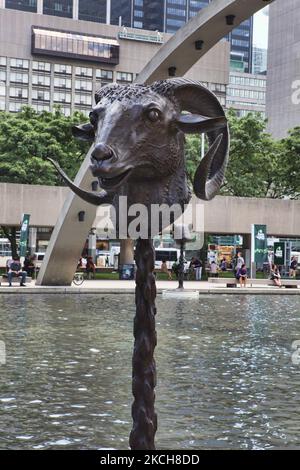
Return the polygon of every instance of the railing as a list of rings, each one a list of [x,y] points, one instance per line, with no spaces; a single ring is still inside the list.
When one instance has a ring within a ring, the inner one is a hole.
[[[143,34],[133,33],[126,31],[123,30],[118,33],[118,38],[121,39],[131,40],[145,42],[155,43],[159,44],[163,44],[163,35],[160,33],[158,31],[156,35],[149,35]]]

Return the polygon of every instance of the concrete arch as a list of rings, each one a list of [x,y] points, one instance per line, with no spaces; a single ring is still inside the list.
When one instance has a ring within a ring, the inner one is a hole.
[[[157,53],[144,68],[137,78],[137,83],[151,83],[156,80],[162,79],[168,77],[168,69],[171,67],[176,67],[176,76],[182,76],[204,55],[218,42],[234,29],[237,26],[258,11],[276,0],[212,0],[210,4],[204,8],[193,18],[173,35],[171,39],[161,47]],[[234,15],[233,25],[228,25],[225,18],[230,15]],[[195,44],[196,41],[203,41],[202,49],[196,49]]]
[[[246,19],[275,0],[213,0],[208,6],[203,9],[174,35],[167,43],[160,48],[158,52],[146,66],[138,76],[137,83],[150,83],[156,80],[168,77],[168,67],[176,67],[176,76],[182,76],[223,37]],[[66,200],[53,232],[42,267],[37,280],[37,285],[70,285],[84,242],[96,216],[96,208],[86,203],[70,192]],[[76,184],[85,189],[91,189],[92,176],[89,169],[90,159],[90,151],[89,151],[75,179]],[[78,222],[78,211],[85,211],[85,222]],[[226,19],[227,15],[234,15],[233,25],[228,25]],[[203,40],[203,46],[200,50],[195,48],[195,41]]]

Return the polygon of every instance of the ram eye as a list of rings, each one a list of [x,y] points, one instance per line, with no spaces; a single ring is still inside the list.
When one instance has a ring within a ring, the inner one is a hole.
[[[148,111],[147,115],[148,119],[152,122],[157,122],[160,118],[160,113],[159,111],[155,109],[152,109]]]
[[[95,128],[97,124],[97,117],[92,111],[89,115],[90,122]]]

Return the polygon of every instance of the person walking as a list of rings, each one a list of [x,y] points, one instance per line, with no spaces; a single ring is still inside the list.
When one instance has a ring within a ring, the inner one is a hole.
[[[289,273],[290,277],[295,278],[296,278],[296,276],[298,264],[297,258],[294,255],[291,260],[290,266],[290,270]]]
[[[172,275],[170,271],[168,269],[167,264],[165,259],[163,262],[162,260],[161,267],[161,272],[167,274],[169,280],[172,280]]]
[[[94,280],[95,276],[96,268],[92,257],[90,256],[88,256],[86,266],[86,272],[88,276],[88,279],[91,279],[91,274]]]
[[[202,263],[198,258],[192,257],[192,259],[190,263],[190,268],[193,268],[195,273],[195,277],[196,281],[200,281],[202,277],[202,269],[203,267]]]
[[[244,257],[243,259],[242,254],[243,253],[239,252],[238,251],[237,256],[235,269],[236,273],[237,273],[239,269],[241,269],[243,264],[245,264]]]

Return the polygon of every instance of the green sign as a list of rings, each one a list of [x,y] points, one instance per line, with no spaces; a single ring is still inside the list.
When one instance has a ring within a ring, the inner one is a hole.
[[[274,245],[274,264],[280,266],[286,265],[285,264],[285,243],[283,242],[275,242]]]
[[[264,263],[268,262],[267,234],[267,225],[260,225],[252,224],[252,244],[251,257],[251,261],[256,263],[256,267],[259,269],[262,269]]]
[[[29,231],[29,226],[30,214],[23,214],[23,218],[21,228],[20,236],[19,249],[19,253],[20,257],[24,257],[26,256],[27,248],[27,243]]]

